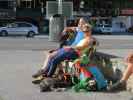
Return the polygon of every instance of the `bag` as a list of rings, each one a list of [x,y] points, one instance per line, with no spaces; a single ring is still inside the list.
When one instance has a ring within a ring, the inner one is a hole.
[[[71,78],[70,80],[68,75],[65,75],[65,78],[63,75],[62,79],[56,78],[46,78],[43,80],[42,81],[40,84],[40,90],[41,92],[52,91],[58,88],[65,88],[71,86],[72,86]]]
[[[87,78],[83,80],[78,81],[80,82],[78,83],[77,84],[73,86],[74,91],[79,92],[80,90],[91,91],[96,91],[97,89],[97,87],[96,80],[92,78]]]
[[[92,74],[96,81],[98,90],[106,89],[107,85],[107,82],[104,77],[100,70],[96,67],[98,66],[91,66],[87,67]]]

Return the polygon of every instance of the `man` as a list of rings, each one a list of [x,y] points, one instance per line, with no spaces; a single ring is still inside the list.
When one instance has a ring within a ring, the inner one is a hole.
[[[126,70],[125,70],[121,79],[117,82],[108,88],[108,91],[116,91],[126,89],[126,83],[127,81],[131,75],[132,73],[133,75],[133,52],[131,52],[130,54],[129,52],[127,59],[126,57],[127,66]]]

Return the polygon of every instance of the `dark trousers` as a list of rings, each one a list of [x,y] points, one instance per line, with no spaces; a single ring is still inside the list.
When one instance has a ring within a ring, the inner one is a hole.
[[[49,60],[45,70],[45,73],[47,73],[47,76],[50,77],[53,75],[56,69],[57,65],[58,64],[62,61],[66,60],[66,59],[70,60],[74,60],[74,59],[78,58],[78,56],[77,52],[73,49],[72,48],[65,50],[67,49],[62,48],[60,49],[58,49],[57,54],[53,57],[50,59]]]

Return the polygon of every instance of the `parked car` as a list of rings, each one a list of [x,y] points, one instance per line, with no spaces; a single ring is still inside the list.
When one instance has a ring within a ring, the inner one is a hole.
[[[111,33],[112,31],[112,26],[108,24],[103,24],[105,25],[101,24],[98,24],[100,25],[96,25],[93,30],[95,33]]]
[[[126,32],[127,28],[126,30],[126,27],[124,23],[114,23],[112,24],[100,24],[95,26],[93,30],[93,33],[101,33],[106,34],[117,33]]]
[[[117,23],[113,23],[112,26],[112,33],[120,33],[128,31],[127,30],[126,25],[124,23],[120,22],[115,22]]]
[[[37,34],[39,34],[38,29],[36,26],[30,23],[26,22],[16,22],[8,24],[4,27],[0,27],[0,34],[1,36],[16,35],[26,35],[28,37],[32,37]]]

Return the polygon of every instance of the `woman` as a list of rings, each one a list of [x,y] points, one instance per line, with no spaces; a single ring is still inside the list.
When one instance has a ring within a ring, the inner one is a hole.
[[[79,57],[82,50],[83,50],[88,47],[91,43],[92,42],[91,31],[91,26],[89,24],[85,24],[85,26],[84,24],[82,30],[84,33],[84,38],[81,40],[80,41],[76,46],[66,46],[62,48],[57,50],[55,55],[55,52],[52,53],[53,56],[48,58],[49,59],[45,68],[43,71],[43,73],[46,74],[44,75],[48,77],[52,77],[52,76],[54,73],[56,69],[57,65],[58,64],[62,61],[66,59],[75,59]]]
[[[76,27],[66,27],[63,32],[64,33],[66,33],[67,30],[71,30],[75,32],[76,34],[74,41],[70,42],[72,41],[67,41],[66,45],[73,45],[73,46],[77,45],[77,44],[80,40],[84,38],[84,33],[82,32],[82,28],[84,24],[88,23],[87,19],[83,18],[80,18],[78,22],[78,26]]]
[[[131,75],[132,73],[133,75],[133,52],[129,53],[126,59],[127,67],[123,74],[122,78],[117,82],[108,88],[109,91],[113,91],[122,90],[126,89],[126,83],[129,78]]]

